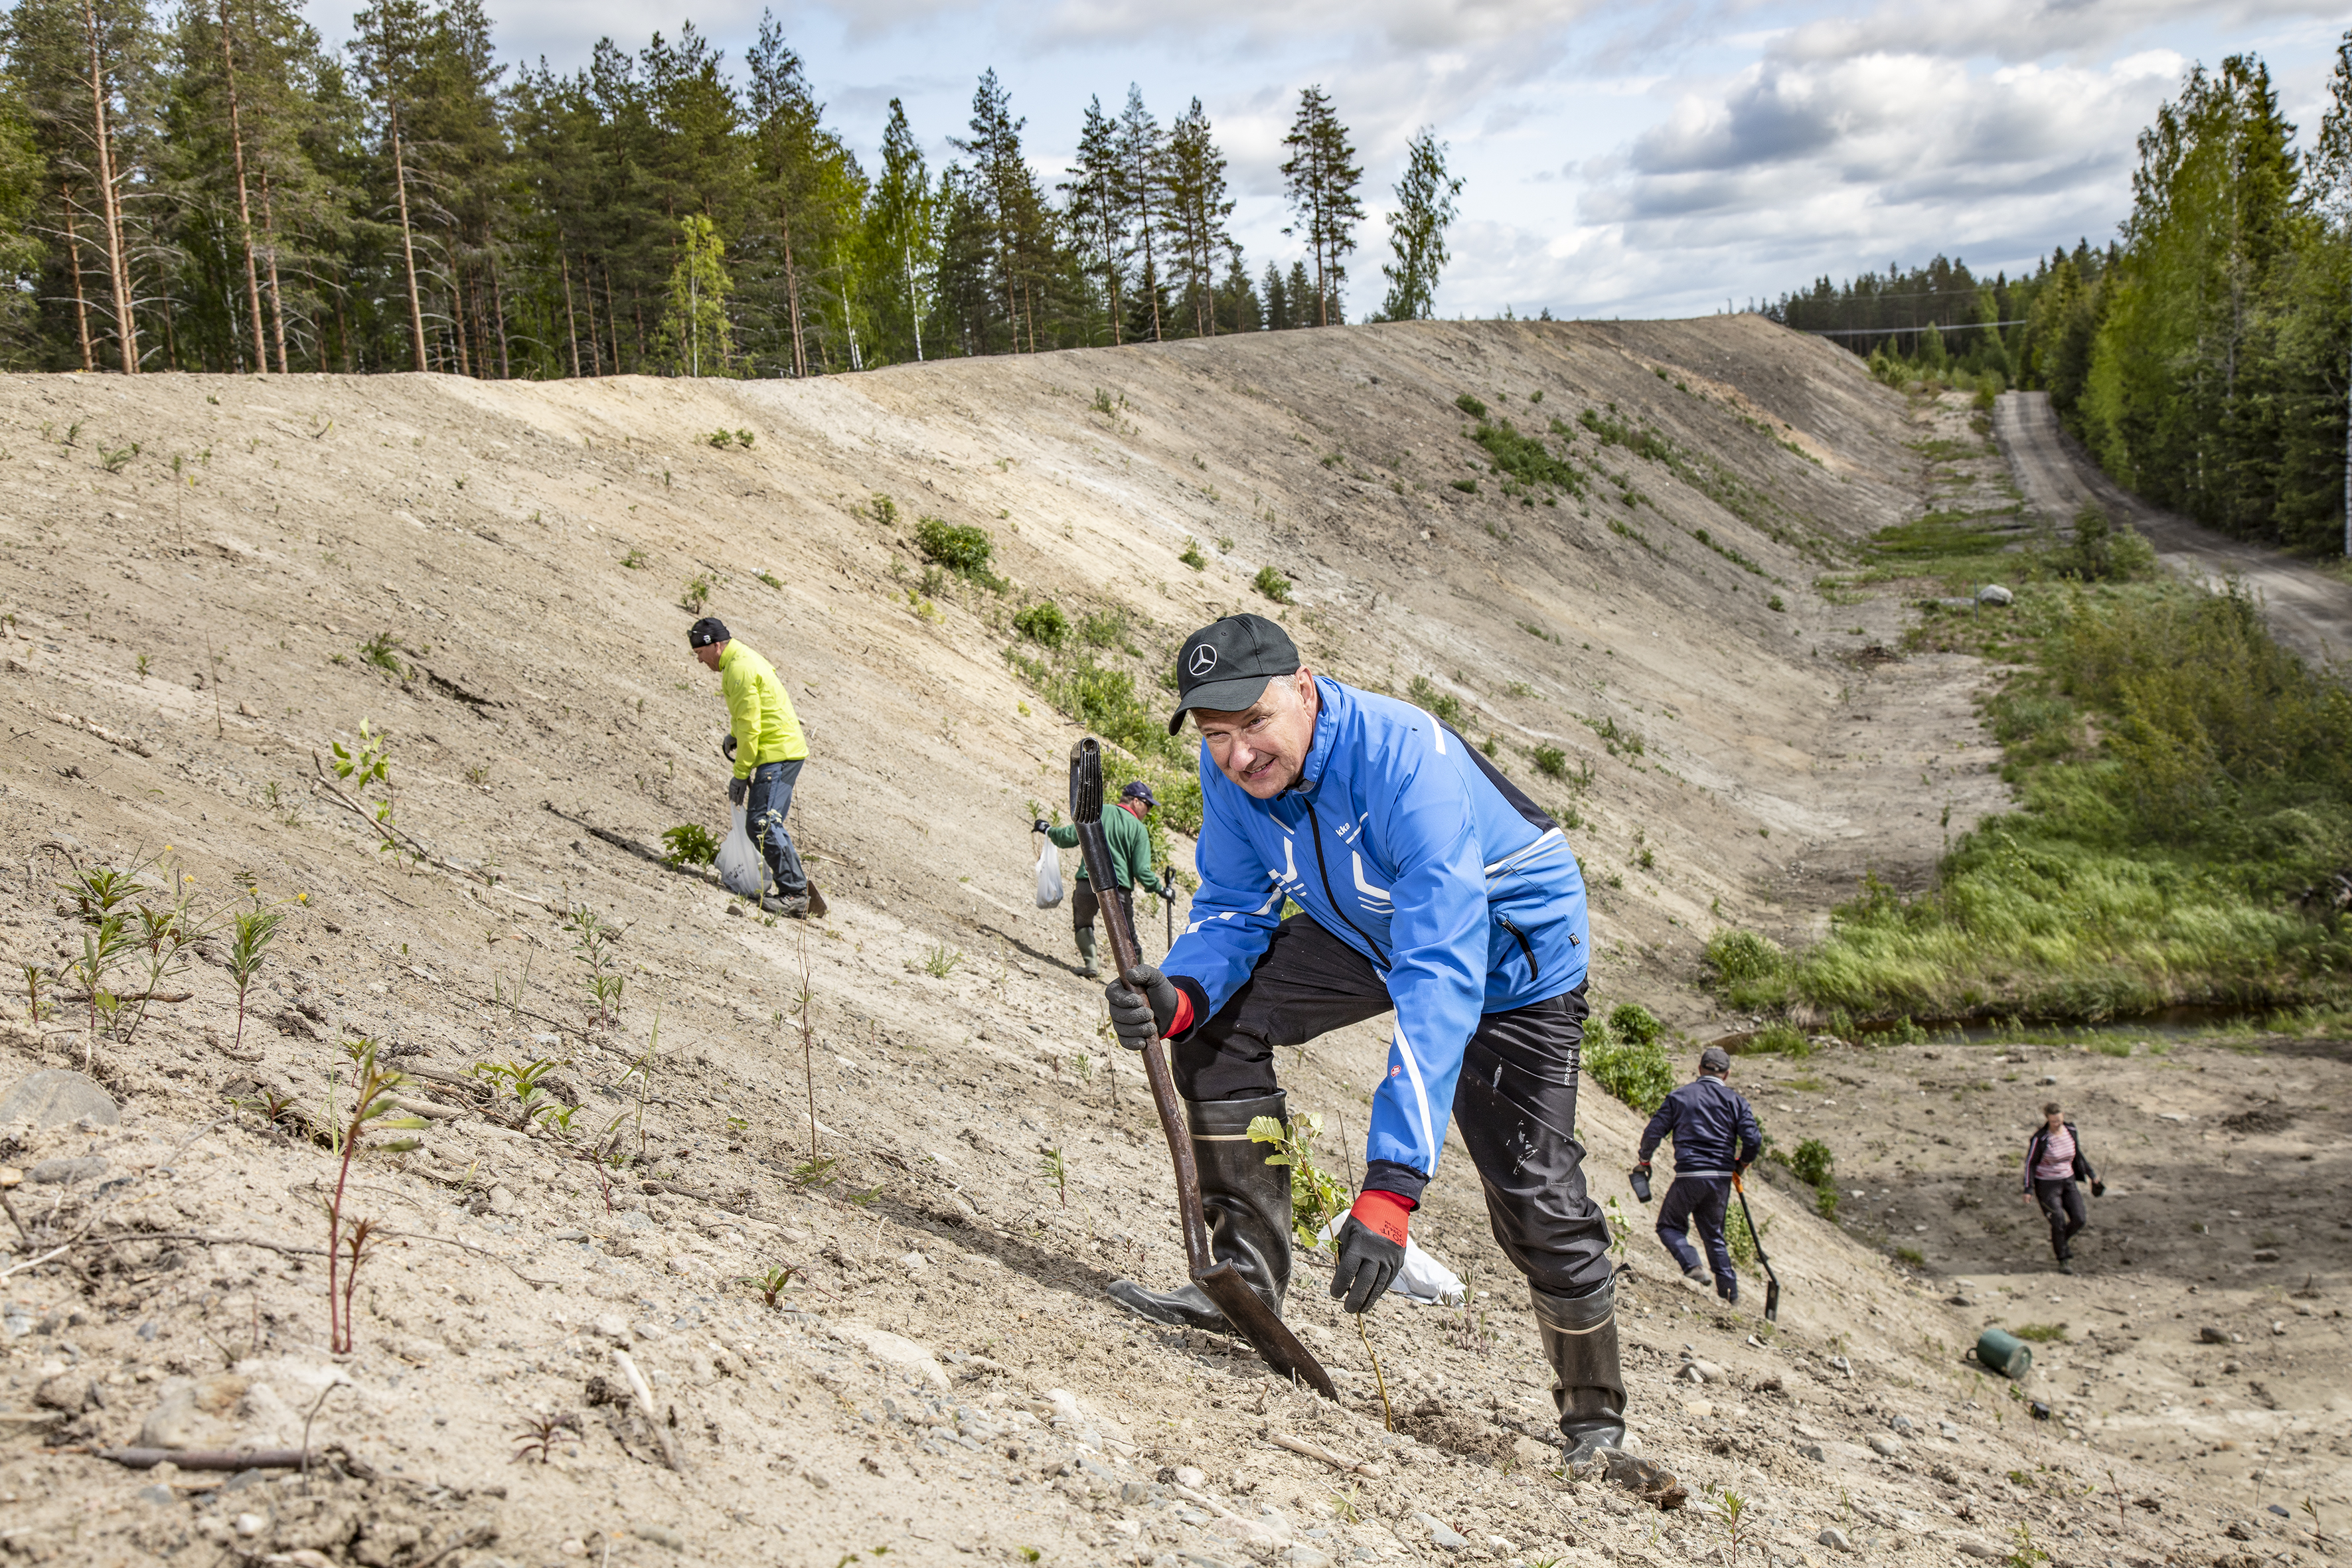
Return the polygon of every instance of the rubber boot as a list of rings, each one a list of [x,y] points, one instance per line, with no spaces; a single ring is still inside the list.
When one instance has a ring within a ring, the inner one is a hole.
[[[1219,1263],[1230,1262],[1278,1317],[1281,1312],[1292,1268],[1292,1203],[1288,1168],[1265,1163],[1266,1147],[1247,1139],[1251,1120],[1266,1115],[1286,1121],[1286,1097],[1282,1091],[1248,1100],[1184,1101],[1213,1258]],[[1233,1327],[1204,1292],[1190,1283],[1170,1291],[1152,1291],[1124,1279],[1108,1286],[1109,1296],[1147,1319],[1169,1326],[1231,1333]]]
[[[1100,972],[1096,959],[1097,939],[1095,930],[1090,926],[1075,931],[1076,942],[1083,963],[1079,973],[1085,977],[1098,977]]]
[[[1620,1447],[1624,1440],[1625,1390],[1620,1362],[1612,1278],[1596,1289],[1572,1298],[1531,1288],[1532,1301],[1547,1358],[1555,1373],[1554,1394],[1569,1466],[1590,1462],[1597,1449]]]

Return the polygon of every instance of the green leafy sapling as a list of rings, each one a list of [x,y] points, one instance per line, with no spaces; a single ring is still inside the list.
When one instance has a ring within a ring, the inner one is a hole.
[[[253,909],[236,910],[232,916],[232,936],[227,971],[236,988],[237,1005],[236,1045],[240,1050],[249,987],[259,973],[268,952],[286,917],[286,910],[263,908],[257,902]]]
[[[1309,1251],[1321,1246],[1324,1229],[1337,1226],[1349,1209],[1348,1187],[1313,1162],[1313,1145],[1323,1129],[1320,1115],[1303,1112],[1292,1116],[1287,1125],[1271,1115],[1254,1118],[1247,1131],[1249,1140],[1274,1147],[1265,1163],[1290,1170],[1295,1240]]]

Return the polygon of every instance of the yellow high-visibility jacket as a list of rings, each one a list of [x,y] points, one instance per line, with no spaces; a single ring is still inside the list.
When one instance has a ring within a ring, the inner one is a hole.
[[[756,765],[806,759],[806,744],[790,698],[772,664],[739,640],[730,640],[719,662],[723,692],[736,744],[733,769],[736,778],[748,778]]]

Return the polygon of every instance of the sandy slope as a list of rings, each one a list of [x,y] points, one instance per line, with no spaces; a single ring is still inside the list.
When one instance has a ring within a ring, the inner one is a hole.
[[[1013,598],[1042,591],[1077,613],[1125,606],[1140,673],[1275,563],[1298,581],[1290,623],[1319,666],[1402,691],[1416,674],[1463,698],[1513,773],[1586,824],[1572,836],[1596,882],[1597,992],[1705,1024],[1691,960],[1713,914],[1800,933],[1869,866],[1915,875],[1953,829],[2001,802],[1990,773],[1924,767],[1979,751],[1964,660],[1856,658],[1901,627],[1895,604],[1829,605],[1809,586],[1846,540],[1916,509],[1924,481],[1902,405],[1836,352],[1748,320],[1652,325],[1432,324],[903,369],[804,386],[616,382],[520,387],[432,377],[0,381],[0,546],[9,744],[0,754],[0,928],[16,962],[63,965],[80,938],[55,900],[70,865],[170,850],[204,892],[303,900],[257,986],[242,1048],[222,970],[199,961],[130,1039],[97,1042],[95,1069],[127,1102],[122,1127],[12,1139],[6,1163],[100,1158],[14,1189],[24,1228],[1,1286],[11,1408],[49,1412],[0,1440],[0,1542],[58,1562],[204,1561],[274,1550],[287,1562],[842,1562],[853,1552],[1099,1562],[1166,1553],[1425,1560],[1437,1520],[1496,1557],[1663,1560],[1718,1549],[1721,1528],[1547,1474],[1533,1333],[1484,1233],[1466,1162],[1442,1170],[1417,1230],[1482,1291],[1470,1315],[1384,1309],[1372,1330],[1429,1443],[1383,1435],[1361,1352],[1306,1274],[1292,1313],[1348,1383],[1349,1413],[1273,1389],[1246,1362],[1116,1316],[1099,1290],[1118,1272],[1173,1276],[1166,1167],[1132,1068],[1104,1054],[1098,993],[1067,974],[1065,915],[1025,908],[1030,800],[1051,801],[1074,733],[1003,659]],[[1927,1563],[2028,1527],[2063,1561],[2158,1560],[2248,1510],[2119,1462],[2130,1512],[2082,1493],[2100,1470],[1955,1359],[1974,1324],[1861,1246],[1767,1192],[1790,1301],[1776,1333],[1664,1285],[1639,1234],[1629,1324],[1638,1436],[1691,1483],[1742,1490],[1776,1556],[1822,1555],[1824,1525],[1873,1552]],[[807,927],[737,917],[707,880],[650,866],[606,842],[721,818],[715,684],[685,656],[680,586],[714,576],[711,607],[787,670],[815,752],[794,815],[835,917]],[[322,1150],[222,1100],[283,1093],[322,1122],[349,1037],[396,1048],[433,1122],[417,1154],[362,1163],[354,1204],[392,1232],[362,1275],[356,1352],[322,1354]],[[1532,426],[1591,407],[1657,431],[1731,514],[1665,463],[1607,447],[1582,504],[1517,505],[1463,437],[1462,393]],[[85,1450],[150,1436],[293,1443],[327,1383],[314,1427],[368,1473],[222,1489],[120,1471]],[[402,868],[314,785],[314,755],[388,731],[399,822],[447,865]],[[457,1085],[475,1063],[559,1058],[554,1091],[638,1162],[616,1175]],[[923,592],[908,535],[920,513],[990,527],[1014,594]],[[1297,1106],[1330,1117],[1341,1162],[1382,1047],[1362,1027],[1286,1067]],[[623,930],[620,1022],[593,1027],[562,910],[583,906]],[[77,1006],[9,1037],[9,1071],[82,1059]],[[1595,1091],[1583,1115],[1599,1168],[1627,1162],[1636,1121]],[[527,1413],[583,1412],[545,1468],[509,1460]],[[1272,1434],[1303,1435],[1384,1469],[1352,1491]],[[639,1359],[679,1472],[630,1408],[614,1347]],[[1900,691],[1873,747],[1851,743],[1855,693]],[[1533,771],[1538,742],[1593,769],[1581,794]],[[775,1311],[740,1281],[776,1266],[797,1270]],[[111,1241],[19,1268],[82,1225]],[[1726,1374],[1713,1386],[1675,1381],[1687,1351]],[[1066,1193],[1040,1179],[1041,1149],[1063,1153]],[[2262,1514],[2247,1532],[2278,1552],[2289,1529]],[[398,678],[361,654],[388,636]]]

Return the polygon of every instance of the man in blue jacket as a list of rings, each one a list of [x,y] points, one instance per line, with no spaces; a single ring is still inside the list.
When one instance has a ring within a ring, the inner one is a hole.
[[[1139,963],[1106,989],[1116,1030],[1132,1049],[1166,1037],[1192,1134],[1213,1247],[1278,1312],[1292,1268],[1289,1173],[1246,1138],[1254,1117],[1287,1118],[1275,1052],[1392,1010],[1397,1016],[1386,1072],[1373,1100],[1363,1191],[1337,1235],[1332,1295],[1355,1313],[1370,1310],[1402,1265],[1411,1214],[1437,1164],[1450,1117],[1480,1174],[1496,1242],[1529,1281],[1571,1461],[1622,1441],[1624,1404],[1605,1220],[1587,1194],[1573,1131],[1589,935],[1581,873],[1559,827],[1454,731],[1414,706],[1314,676],[1278,625],[1244,614],[1195,632],[1181,650],[1175,732],[1189,711],[1199,728],[1204,813],[1190,921],[1160,967]],[[1156,1322],[1223,1330],[1223,1315],[1196,1286],[1159,1292],[1122,1279],[1112,1296]],[[1304,912],[1282,919],[1286,898]]]
[[[1647,1125],[1639,1146],[1637,1170],[1646,1176],[1654,1149],[1667,1136],[1674,1138],[1675,1175],[1662,1204],[1656,1227],[1659,1237],[1690,1281],[1703,1288],[1709,1282],[1686,1237],[1690,1221],[1696,1219],[1718,1296],[1728,1305],[1738,1301],[1738,1281],[1725,1232],[1733,1179],[1762,1152],[1761,1132],[1747,1101],[1727,1085],[1731,1058],[1722,1047],[1709,1047],[1701,1054],[1699,1077],[1668,1095]]]

